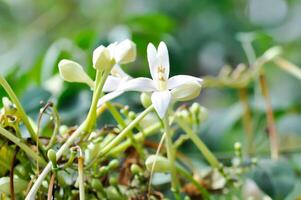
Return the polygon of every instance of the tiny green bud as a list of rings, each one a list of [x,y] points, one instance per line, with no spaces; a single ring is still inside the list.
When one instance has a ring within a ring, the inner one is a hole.
[[[134,120],[136,118],[136,114],[132,111],[130,111],[128,115],[130,119]]]
[[[157,155],[151,155],[146,159],[145,163],[147,170],[151,171],[153,167],[153,163],[154,165],[154,172],[168,172],[170,170],[169,163],[169,162],[165,157]]]
[[[136,164],[132,164],[130,169],[132,173],[132,174],[137,175],[141,174],[142,173],[142,169]]]
[[[91,181],[91,184],[92,188],[97,189],[95,190],[99,190],[102,189],[102,185],[100,180],[98,179],[93,178]]]
[[[102,166],[99,171],[100,175],[100,176],[104,176],[105,175],[109,172],[109,168],[106,166]]]
[[[140,99],[140,100],[144,108],[146,108],[150,106],[152,104],[150,95],[147,93],[143,92],[142,94],[141,92]]]
[[[119,183],[118,182],[117,178],[113,177],[110,177],[109,182],[111,185],[115,186]]]
[[[237,151],[241,151],[241,143],[240,142],[236,142],[234,145],[235,150]]]
[[[57,168],[57,160],[56,153],[53,149],[49,149],[51,150],[48,150],[47,154],[48,158],[51,162],[53,166],[54,169]]]
[[[114,169],[118,167],[119,163],[120,162],[116,159],[115,159],[111,161],[110,161],[109,165],[108,165],[110,169]]]

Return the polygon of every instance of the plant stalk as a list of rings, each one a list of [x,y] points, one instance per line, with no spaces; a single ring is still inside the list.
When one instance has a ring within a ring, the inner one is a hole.
[[[214,155],[207,147],[199,137],[194,133],[192,129],[185,124],[179,117],[176,117],[175,120],[182,129],[187,133],[189,137],[192,141],[203,154],[204,156],[212,167],[218,169],[219,167],[219,163],[215,156]]]

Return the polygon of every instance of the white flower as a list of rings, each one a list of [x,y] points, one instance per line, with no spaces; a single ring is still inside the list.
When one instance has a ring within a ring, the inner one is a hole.
[[[169,71],[170,69],[168,52],[167,48],[164,42],[159,43],[158,51],[151,42],[147,48],[147,53],[151,76],[152,76],[152,79],[142,77],[128,80],[122,84],[120,89],[116,90],[120,92],[129,91],[152,92],[151,99],[152,103],[160,118],[163,118],[170,104],[171,100],[178,101],[185,101],[189,100],[198,96],[200,92],[202,79],[196,77],[185,75],[179,75],[169,78]]]
[[[116,64],[112,69],[111,71],[111,75],[109,75],[105,83],[103,88],[103,92],[109,93],[100,98],[98,102],[98,107],[106,102],[111,100],[122,94],[124,91],[121,90],[123,86],[127,81],[132,79],[132,77],[130,76],[122,70],[120,66]]]
[[[134,61],[136,57],[136,45],[131,41],[127,39],[119,43],[116,42],[111,44],[107,47],[106,47],[102,45],[95,49],[93,53],[93,67],[96,69],[107,68],[112,69],[110,68],[116,64],[125,64]]]
[[[83,69],[81,65],[73,61],[65,59],[64,59],[60,61],[58,65],[59,69],[60,75],[65,81],[72,82],[86,83],[87,84],[92,88],[94,87],[94,83],[92,80],[86,73]]]

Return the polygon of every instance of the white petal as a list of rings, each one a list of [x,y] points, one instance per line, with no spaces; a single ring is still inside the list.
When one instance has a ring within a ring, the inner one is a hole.
[[[131,79],[131,76],[127,74],[127,73],[123,71],[121,67],[117,64],[115,65],[114,66],[111,71],[111,73],[113,76],[117,76],[118,77]]]
[[[86,73],[83,69],[81,65],[73,61],[65,59],[64,59],[60,61],[58,65],[59,69],[60,75],[65,81],[72,82],[76,82],[85,83],[89,85],[92,89],[94,87],[94,83],[92,80]]]
[[[171,98],[171,94],[170,91],[166,90],[164,91],[159,91],[153,92],[151,97],[152,103],[156,111],[161,119],[165,116],[166,112],[168,109]]]
[[[195,82],[189,82],[191,83],[184,84],[180,86],[175,88],[171,91],[172,99],[176,101],[187,101],[195,98],[199,96],[201,90],[201,86],[199,83]]]
[[[160,66],[164,67],[165,69],[165,77],[163,77],[167,80],[169,76],[170,67],[169,60],[169,56],[167,47],[165,43],[164,42],[160,42],[158,49],[157,58]]]
[[[147,47],[147,57],[149,65],[151,75],[153,79],[153,80],[157,80],[157,69],[159,64],[158,62],[157,55],[157,51],[155,47],[152,43],[149,43]]]
[[[201,78],[193,77],[195,76],[183,75],[177,75],[175,76],[174,76],[169,79],[168,80],[168,89],[172,89],[180,86],[187,83],[194,82],[201,84],[203,80]]]
[[[93,67],[96,69],[101,70],[99,69],[104,68],[108,67],[110,68],[112,67],[111,60],[111,56],[108,48],[107,48],[102,45],[98,47],[93,51]]]
[[[121,95],[122,93],[123,95],[123,91],[116,91],[109,93],[105,95],[98,100],[98,104],[97,105],[98,107],[111,100]]]
[[[119,89],[120,90],[127,91],[131,91],[148,92],[155,91],[156,89],[156,88],[152,79],[146,78],[140,77],[142,78],[138,78],[132,79],[130,80],[125,82]]]
[[[133,62],[136,58],[136,45],[131,40],[127,39],[118,44],[115,48],[114,57],[116,61],[116,63],[125,64],[131,62]]]
[[[105,83],[103,88],[103,92],[113,92],[111,91],[117,90],[118,86],[119,87],[122,80],[121,78],[113,76],[108,76],[108,77]]]

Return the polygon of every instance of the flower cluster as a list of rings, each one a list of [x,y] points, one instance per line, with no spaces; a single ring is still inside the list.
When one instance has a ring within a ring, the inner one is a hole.
[[[121,69],[120,65],[132,62],[136,59],[136,46],[131,40],[125,40],[119,43],[114,43],[106,47],[101,45],[93,51],[93,67],[97,70],[109,70],[110,74],[107,78],[103,88],[103,92],[108,93],[98,100],[98,106],[107,102],[127,91],[134,91],[150,93],[151,97],[151,101],[156,111],[160,118],[164,117],[172,103],[178,101],[185,101],[193,99],[199,95],[201,88],[202,79],[196,77],[185,75],[177,75],[169,78],[170,71],[170,67],[168,50],[166,45],[164,42],[160,42],[157,50],[151,42],[147,47],[147,54],[150,72],[152,79],[144,77],[133,78]],[[84,71],[80,64],[69,60],[62,60],[59,64],[59,70],[61,75],[65,81],[87,83],[91,88],[95,88],[95,84],[89,76]]]

